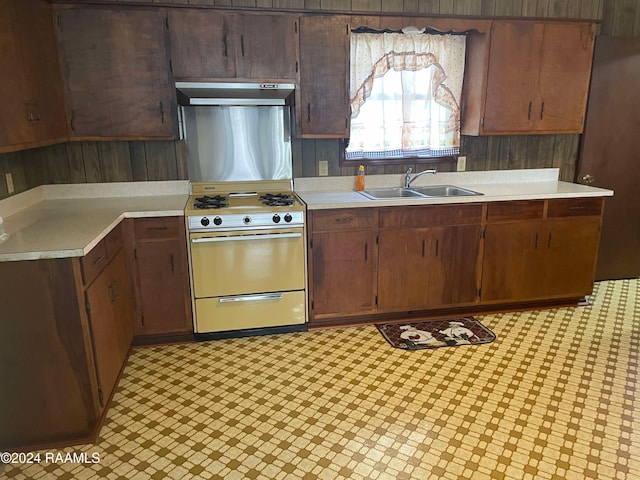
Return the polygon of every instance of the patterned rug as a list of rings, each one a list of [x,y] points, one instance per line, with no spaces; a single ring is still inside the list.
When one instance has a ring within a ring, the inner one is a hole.
[[[377,328],[390,345],[396,348],[411,350],[427,349],[451,346],[483,344],[494,342],[496,335],[473,317],[463,317],[465,318],[448,319],[426,320],[408,323],[378,324]]]

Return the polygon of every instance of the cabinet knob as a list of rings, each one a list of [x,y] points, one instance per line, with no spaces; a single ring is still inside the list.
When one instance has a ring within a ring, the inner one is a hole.
[[[592,175],[588,174],[587,174],[583,176],[582,179],[585,184],[589,185],[593,184],[593,183],[595,179]]]

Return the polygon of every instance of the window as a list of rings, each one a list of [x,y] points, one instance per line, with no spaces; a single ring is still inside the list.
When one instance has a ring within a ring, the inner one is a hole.
[[[413,157],[428,158],[448,156],[459,153],[460,139],[460,115],[459,100],[461,95],[464,66],[465,36],[456,35],[430,35],[419,32],[410,34],[396,33],[353,33],[351,47],[351,89],[350,93],[352,113],[350,141],[346,149],[346,160],[360,160],[386,158],[408,158]]]

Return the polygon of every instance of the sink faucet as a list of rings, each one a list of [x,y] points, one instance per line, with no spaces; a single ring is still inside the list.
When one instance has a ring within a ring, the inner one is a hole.
[[[417,178],[424,174],[430,173],[431,174],[436,174],[438,170],[434,170],[432,169],[423,171],[418,173],[412,178],[411,179],[412,168],[409,168],[406,173],[404,181],[404,188],[408,189],[413,181]]]

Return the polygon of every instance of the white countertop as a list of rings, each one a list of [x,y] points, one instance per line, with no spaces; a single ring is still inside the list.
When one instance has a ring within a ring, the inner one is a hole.
[[[508,170],[483,172],[459,172],[428,174],[418,177],[410,186],[443,185],[452,185],[482,193],[480,196],[439,197],[421,198],[417,197],[377,200],[370,199],[354,190],[355,177],[319,177],[294,179],[294,189],[300,198],[306,203],[308,210],[341,208],[377,207],[390,206],[467,203],[519,200],[603,196],[612,196],[614,191],[565,182],[558,181],[559,170],[555,168],[547,169]],[[400,187],[405,179],[403,175],[379,175],[367,176],[365,181],[366,189],[390,187]]]
[[[0,216],[5,218],[3,226],[8,238],[0,244],[0,261],[11,261],[84,256],[107,235],[123,218],[138,217],[182,216],[188,196],[188,181],[168,182],[137,182],[102,184],[64,185],[47,185],[33,189],[0,202]]]

